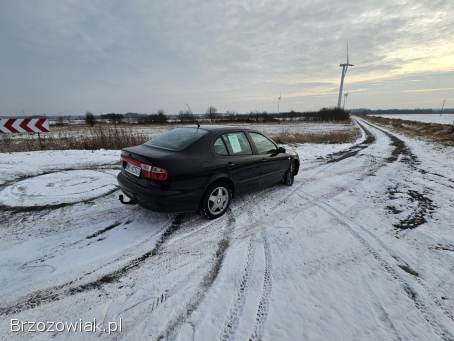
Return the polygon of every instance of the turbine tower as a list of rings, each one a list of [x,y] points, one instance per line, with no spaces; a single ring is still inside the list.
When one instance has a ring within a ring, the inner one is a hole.
[[[345,107],[347,102],[347,98],[349,94],[348,92],[345,92],[343,96],[344,96],[343,108],[345,111]]]
[[[280,113],[280,103],[282,99],[282,95],[281,93],[277,100],[277,109],[279,115]]]
[[[344,79],[347,72],[349,66],[354,66],[354,65],[349,63],[349,54],[348,41],[347,44],[347,56],[346,63],[341,64],[338,66],[342,67],[341,79],[339,91],[338,102],[337,107],[340,108],[341,108],[342,97],[343,93],[343,89]]]

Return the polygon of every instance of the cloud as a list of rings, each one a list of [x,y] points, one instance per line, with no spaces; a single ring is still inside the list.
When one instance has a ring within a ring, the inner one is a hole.
[[[349,70],[345,87],[352,93],[348,103],[353,106],[400,107],[415,107],[438,101],[434,93],[412,93],[409,78],[422,80],[421,88],[449,88],[454,67],[454,2],[448,1],[364,0],[331,1],[327,0],[301,1],[236,0],[227,2],[192,0],[183,2],[172,0],[158,2],[142,0],[120,1],[99,0],[90,2],[53,0],[34,2],[19,0],[2,3],[0,14],[0,37],[4,52],[0,66],[0,112],[83,112],[130,111],[149,112],[161,108],[174,113],[189,103],[194,111],[204,111],[211,103],[221,110],[274,110],[276,96],[283,94],[282,109],[314,109],[335,104],[340,73],[339,63],[344,61],[346,40],[350,42],[351,60],[356,66]],[[406,94],[401,98],[387,95],[396,92]]]

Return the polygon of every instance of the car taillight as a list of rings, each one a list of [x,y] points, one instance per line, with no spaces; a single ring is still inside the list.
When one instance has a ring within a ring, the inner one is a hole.
[[[125,167],[125,163],[123,162],[128,162],[136,166],[141,168],[141,174],[143,178],[155,180],[159,181],[163,181],[167,180],[169,175],[168,174],[167,170],[163,168],[154,166],[150,164],[144,163],[137,160],[135,160],[125,156],[121,156],[121,160],[123,164],[123,167]]]
[[[164,181],[168,179],[168,173],[165,169],[158,167],[153,166],[151,170],[151,178],[155,180],[162,181]]]

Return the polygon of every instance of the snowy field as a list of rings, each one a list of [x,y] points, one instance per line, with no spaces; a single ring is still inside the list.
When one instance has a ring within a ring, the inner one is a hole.
[[[266,123],[248,124],[244,123],[230,124],[225,124],[231,126],[244,126],[261,131],[269,135],[284,133],[302,133],[323,134],[327,134],[339,132],[349,132],[353,127],[351,123],[330,123],[326,122],[320,123],[296,122],[284,122],[280,123]],[[119,127],[130,129],[134,132],[143,134],[149,138],[152,138],[172,128],[188,126],[194,127],[196,124],[188,125],[177,124],[175,125],[119,125]],[[72,126],[58,127],[52,126],[48,135],[54,137],[62,137],[87,136],[90,132],[90,128],[86,126]],[[29,137],[25,134],[12,135],[14,139],[19,139]]]
[[[452,124],[454,124],[454,114],[445,114],[439,115],[441,114],[432,113],[434,114],[393,114],[373,115],[370,116],[376,116],[388,118],[393,118],[405,120],[415,121],[429,123]]]
[[[454,340],[454,149],[436,149],[430,144],[392,133],[361,120],[362,137],[353,144],[286,146],[296,148],[302,159],[301,169],[292,187],[278,186],[235,198],[227,215],[210,222],[195,214],[177,215],[152,212],[136,206],[124,206],[119,203],[115,175],[118,171],[119,151],[54,151],[0,154],[0,339],[35,340],[404,340]],[[94,317],[101,326],[121,321],[123,330],[111,336],[99,329],[96,333],[72,332],[10,333],[10,320],[35,321],[92,321]]]

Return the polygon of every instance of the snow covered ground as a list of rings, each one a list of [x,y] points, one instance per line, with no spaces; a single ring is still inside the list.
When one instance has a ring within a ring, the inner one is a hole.
[[[398,135],[361,120],[363,135],[355,145],[333,146],[298,146],[302,159],[301,171],[292,187],[277,186],[236,198],[227,214],[218,220],[208,221],[195,214],[179,215],[154,213],[135,206],[123,206],[117,201],[118,192],[111,193],[118,152],[67,152],[46,157],[45,152],[0,155],[1,198],[15,198],[15,208],[2,207],[0,214],[0,339],[11,340],[10,319],[25,321],[91,321],[94,317],[103,327],[110,321],[122,321],[122,332],[111,335],[104,333],[63,332],[23,333],[14,334],[14,339],[57,340],[103,339],[152,340],[339,340],[454,340],[454,150],[435,148],[430,144]],[[96,185],[105,186],[105,191],[92,195],[84,180],[86,176]],[[56,208],[59,192],[74,199]]]
[[[388,118],[395,118],[405,120],[416,121],[428,123],[452,124],[454,124],[454,114],[441,114],[442,115],[435,113],[431,114],[396,114],[370,115],[372,116],[376,116]]]

